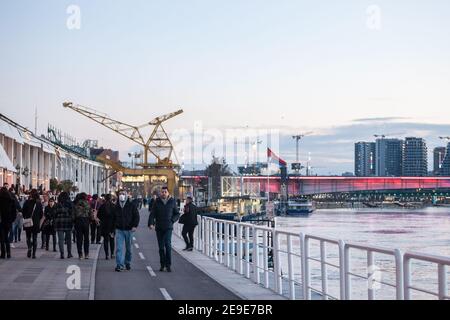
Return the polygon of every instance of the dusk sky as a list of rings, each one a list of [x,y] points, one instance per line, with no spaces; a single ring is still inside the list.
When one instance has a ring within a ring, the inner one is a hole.
[[[444,144],[437,136],[450,135],[450,1],[389,0],[367,1],[363,0],[279,1],[244,0],[214,1],[167,1],[19,0],[0,3],[0,112],[29,128],[34,128],[34,109],[38,108],[40,133],[45,133],[47,123],[51,123],[80,139],[98,139],[102,146],[120,150],[124,161],[133,144],[62,106],[62,102],[69,100],[109,114],[116,119],[138,125],[150,120],[159,115],[183,108],[185,113],[167,123],[167,130],[184,129],[192,132],[195,121],[202,121],[203,127],[223,130],[230,128],[275,128],[281,130],[280,154],[289,161],[295,160],[295,143],[290,136],[295,133],[312,132],[301,144],[301,161],[305,160],[309,151],[315,171],[320,174],[339,174],[345,171],[353,171],[353,144],[358,141],[374,139],[373,134],[391,134],[396,137],[415,136],[426,138],[430,152],[433,147]],[[68,29],[67,20],[73,15],[66,11],[71,4],[80,8],[80,29]]]

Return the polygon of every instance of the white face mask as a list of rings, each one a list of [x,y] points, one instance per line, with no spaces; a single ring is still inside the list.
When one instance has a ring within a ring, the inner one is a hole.
[[[127,196],[123,194],[120,194],[119,197],[119,201],[121,202],[125,202],[127,200]]]

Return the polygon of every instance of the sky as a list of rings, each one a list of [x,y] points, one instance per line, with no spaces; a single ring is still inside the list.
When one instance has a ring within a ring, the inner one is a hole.
[[[62,102],[71,101],[107,113],[113,118],[132,124],[142,124],[157,116],[182,108],[184,113],[168,122],[166,128],[171,132],[182,129],[192,133],[195,123],[202,123],[203,127],[221,131],[231,128],[271,128],[280,130],[280,155],[290,161],[295,160],[295,143],[291,137],[293,133],[314,132],[302,141],[300,160],[305,161],[309,154],[318,174],[336,174],[353,170],[353,143],[363,140],[373,140],[373,134],[393,134],[397,136],[418,136],[427,139],[430,153],[432,148],[443,143],[437,136],[449,136],[450,113],[448,109],[450,98],[450,2],[446,0],[421,1],[417,0],[360,0],[282,1],[242,0],[215,1],[185,0],[174,1],[26,0],[0,1],[0,109],[3,114],[30,128],[34,128],[34,110],[38,110],[38,131],[45,134],[47,123],[53,123],[81,141],[90,138],[98,139],[101,145],[119,150],[124,160],[128,151],[134,149],[132,143],[62,107]],[[72,4],[79,8],[79,28],[72,29],[74,12],[69,10]],[[196,154],[194,163],[201,164]]]

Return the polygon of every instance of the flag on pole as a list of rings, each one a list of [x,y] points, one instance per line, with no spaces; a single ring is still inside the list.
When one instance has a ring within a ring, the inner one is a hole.
[[[287,162],[282,159],[277,155],[269,148],[268,147],[268,152],[267,154],[268,158],[268,162],[271,163],[273,161],[277,162],[279,166],[283,166],[283,167],[287,166]]]

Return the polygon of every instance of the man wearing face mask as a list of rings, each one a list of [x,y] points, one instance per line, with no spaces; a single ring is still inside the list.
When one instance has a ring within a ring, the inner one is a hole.
[[[136,231],[140,220],[139,213],[137,207],[132,204],[128,197],[126,191],[122,190],[119,193],[118,201],[114,207],[113,224],[116,230],[116,272],[121,272],[126,268],[127,271],[131,270],[132,250],[131,246],[133,233]],[[125,244],[125,253],[123,247]]]
[[[173,225],[179,219],[180,215],[176,201],[170,195],[167,187],[163,187],[160,194],[160,197],[153,203],[149,219],[148,226],[151,230],[155,227],[159,248],[160,260],[161,266],[160,271],[163,272],[165,268],[167,272],[171,272],[171,244]]]

